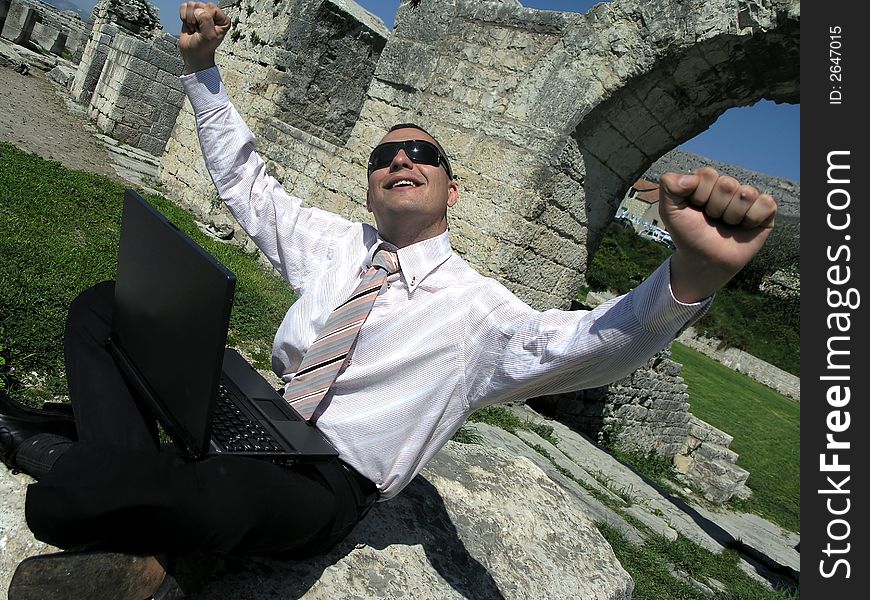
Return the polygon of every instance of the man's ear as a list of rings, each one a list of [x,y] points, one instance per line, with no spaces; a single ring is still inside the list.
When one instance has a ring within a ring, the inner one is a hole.
[[[368,189],[367,188],[366,203],[367,212],[372,213],[372,210],[370,200],[370,190]]]
[[[459,196],[459,190],[458,186],[455,181],[449,181],[449,187],[447,205],[450,209],[458,202]]]

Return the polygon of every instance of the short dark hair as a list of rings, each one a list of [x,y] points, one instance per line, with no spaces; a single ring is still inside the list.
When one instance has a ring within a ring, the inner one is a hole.
[[[430,137],[434,140],[436,145],[445,157],[447,157],[447,154],[443,147],[437,139],[430,133],[425,129],[417,124],[408,122],[409,123],[400,123],[392,126],[388,131],[388,133],[401,129],[416,129],[421,131]]]

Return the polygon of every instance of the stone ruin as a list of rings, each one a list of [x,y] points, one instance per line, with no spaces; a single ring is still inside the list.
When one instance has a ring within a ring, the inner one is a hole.
[[[78,102],[87,103],[93,95],[112,46],[116,38],[122,39],[131,38],[138,39],[146,43],[160,33],[161,27],[154,8],[143,0],[103,0],[95,6],[92,14],[90,36],[78,61],[79,65],[71,89],[73,99]]]
[[[423,0],[401,4],[392,33],[376,18],[349,0],[230,0],[222,3],[234,25],[217,58],[229,92],[259,140],[259,149],[272,173],[291,192],[313,205],[364,221],[367,153],[393,123],[413,121],[431,131],[448,150],[461,190],[461,200],[449,215],[454,249],[483,274],[495,277],[536,309],[567,308],[584,282],[585,269],[627,189],[660,156],[706,129],[727,109],[765,100],[799,102],[799,2],[790,0],[616,0],[580,14],[526,9],[514,0]],[[192,114],[176,78],[183,70],[173,37],[162,33],[154,10],[143,0],[102,0],[94,10],[89,36],[70,87],[74,99],[85,104],[101,131],[161,157],[160,181],[170,194],[219,229],[235,227],[219,202],[201,157]],[[617,431],[622,446],[658,449],[718,500],[743,490],[726,434],[710,432],[690,415],[683,384],[666,353],[608,391],[583,392],[563,417],[576,420],[578,407],[599,421],[582,424],[590,432]],[[0,0],[0,20],[10,23],[10,8],[32,0]],[[699,456],[716,457],[715,474],[700,467]],[[550,401],[564,409],[563,398]]]
[[[162,154],[182,104],[183,92],[178,77],[183,69],[175,37],[163,32],[155,9],[143,0],[103,0],[94,8],[92,30],[70,87],[73,99],[88,106],[88,114],[100,130],[110,136],[157,156]]]
[[[563,423],[605,445],[612,444],[621,450],[647,455],[651,453],[664,457],[673,457],[674,466],[681,479],[714,503],[723,503],[734,496],[746,498],[752,494],[746,483],[750,473],[737,465],[738,455],[729,448],[734,438],[691,415],[686,384],[680,375],[681,365],[671,360],[669,349],[655,356],[629,376],[608,386],[533,399],[528,402],[534,409]]]
[[[89,35],[89,27],[75,13],[68,11],[64,12],[36,0],[0,0],[0,36],[18,45],[47,52],[57,56],[62,56],[66,53],[71,56],[83,46]]]

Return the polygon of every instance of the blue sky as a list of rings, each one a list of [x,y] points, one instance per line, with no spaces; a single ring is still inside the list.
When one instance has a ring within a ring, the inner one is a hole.
[[[767,174],[799,181],[800,121],[800,105],[778,105],[768,101],[762,101],[753,106],[729,110],[707,130],[681,146],[685,150],[719,161],[737,165]],[[580,0],[519,0],[525,6],[538,9],[584,12],[599,2]],[[358,0],[359,4],[382,19],[388,28],[392,28],[399,0]],[[177,15],[179,0],[150,0],[158,6],[162,23],[165,30],[178,34],[179,26]]]

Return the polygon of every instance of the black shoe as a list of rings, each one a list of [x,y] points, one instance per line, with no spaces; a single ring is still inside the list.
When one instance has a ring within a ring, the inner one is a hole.
[[[42,600],[48,598],[62,598],[66,600],[142,600],[150,598],[167,598],[174,583],[159,560],[153,556],[142,556],[99,551],[95,552],[65,552],[35,556],[26,559],[19,564],[9,585],[8,600]]]
[[[74,422],[67,419],[62,419],[46,417],[23,417],[0,414],[0,458],[7,467],[14,470],[18,468],[15,462],[15,456],[19,448],[24,441],[38,434],[49,433],[64,437],[73,441],[77,440],[77,433]]]
[[[17,401],[13,399],[7,394],[0,389],[0,414],[12,416],[25,417],[46,417],[56,419],[63,419],[74,421],[73,409],[71,405],[58,402],[46,402],[41,409],[33,408]]]

